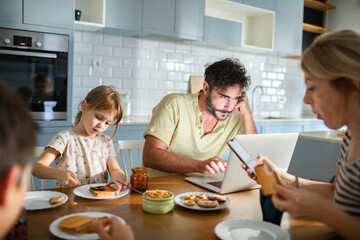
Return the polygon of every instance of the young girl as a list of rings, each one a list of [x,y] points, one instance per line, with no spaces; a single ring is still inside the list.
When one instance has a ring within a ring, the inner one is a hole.
[[[123,113],[122,103],[119,95],[115,88],[107,86],[99,86],[90,91],[86,97],[81,103],[81,108],[76,117],[74,127],[56,134],[45,148],[44,151],[32,167],[32,174],[37,177],[43,179],[56,179],[55,187],[96,183],[102,183],[106,182],[115,184],[117,188],[117,194],[123,186],[115,180],[126,181],[125,175],[118,165],[112,139],[116,132]],[[115,125],[115,130],[111,138],[102,134],[111,124]],[[107,170],[108,170],[112,179],[108,182],[108,177]],[[55,168],[49,166],[55,160]]]

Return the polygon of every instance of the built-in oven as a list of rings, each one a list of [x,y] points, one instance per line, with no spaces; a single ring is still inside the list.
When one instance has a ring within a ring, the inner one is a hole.
[[[32,115],[35,120],[65,120],[67,117],[67,111],[71,111],[71,109],[67,109],[68,77],[69,41],[69,36],[65,35],[30,31],[0,28],[0,81],[4,81],[12,88],[20,94],[28,104]]]

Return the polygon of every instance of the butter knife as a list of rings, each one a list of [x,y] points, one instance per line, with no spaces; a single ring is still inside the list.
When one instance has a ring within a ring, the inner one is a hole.
[[[142,195],[146,195],[144,193],[131,186],[130,185],[123,182],[119,180],[116,180],[117,182],[121,184],[126,186],[132,190]]]

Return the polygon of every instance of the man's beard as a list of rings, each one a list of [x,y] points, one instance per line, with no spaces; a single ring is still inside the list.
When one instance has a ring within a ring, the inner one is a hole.
[[[211,101],[211,92],[210,90],[208,97],[206,99],[206,111],[212,115],[219,121],[223,121],[227,119],[230,114],[233,110],[232,111],[222,110],[215,109]],[[228,113],[224,118],[220,118],[217,114],[216,112],[227,113]]]

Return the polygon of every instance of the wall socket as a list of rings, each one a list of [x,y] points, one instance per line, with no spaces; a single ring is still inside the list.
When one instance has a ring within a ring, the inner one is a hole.
[[[93,62],[93,67],[96,68],[101,68],[102,66],[102,61],[99,59],[94,59]]]

